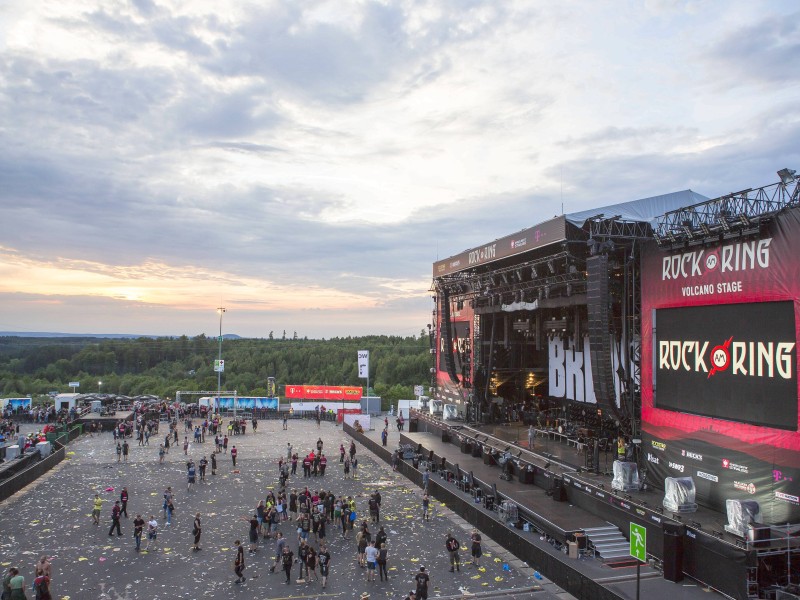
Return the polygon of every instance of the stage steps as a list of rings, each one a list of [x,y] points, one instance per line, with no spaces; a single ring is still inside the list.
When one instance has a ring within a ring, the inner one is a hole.
[[[589,546],[594,549],[595,554],[604,561],[615,560],[630,557],[630,547],[629,542],[624,536],[621,530],[612,524],[606,526],[584,529]]]

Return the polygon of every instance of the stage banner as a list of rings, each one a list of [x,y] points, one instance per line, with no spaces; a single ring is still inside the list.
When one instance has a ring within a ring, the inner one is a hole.
[[[710,245],[663,252],[652,243],[642,255],[642,401],[643,457],[650,483],[661,486],[665,477],[692,476],[697,490],[698,501],[723,512],[727,498],[743,498],[757,500],[766,524],[800,521],[800,454],[798,368],[797,346],[800,322],[800,208],[781,212],[757,237],[735,238]]]
[[[363,393],[362,387],[352,386],[334,386],[312,385],[287,385],[285,389],[286,398],[295,399],[312,400],[322,400],[346,402],[349,401],[360,401]]]
[[[459,306],[456,302],[456,309],[451,311],[451,330],[452,334],[451,345],[447,346],[445,338],[442,334],[444,330],[444,325],[441,319],[441,309],[439,313],[437,325],[437,385],[435,399],[447,402],[463,403],[465,401],[463,387],[455,384],[450,378],[446,366],[446,353],[450,353],[453,357],[455,369],[460,382],[464,382],[465,376],[471,383],[473,378],[472,367],[474,363],[474,350],[471,343],[472,336],[479,337],[479,318],[469,303],[466,302]]]

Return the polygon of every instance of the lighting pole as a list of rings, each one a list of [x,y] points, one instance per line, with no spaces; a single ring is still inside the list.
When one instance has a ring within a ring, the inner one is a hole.
[[[219,330],[218,345],[219,349],[218,360],[219,360],[217,369],[218,377],[218,392],[217,396],[218,400],[218,404],[221,391],[221,376],[222,368],[221,364],[222,358],[222,315],[226,312],[226,308],[222,307],[218,307],[217,311],[219,315]]]

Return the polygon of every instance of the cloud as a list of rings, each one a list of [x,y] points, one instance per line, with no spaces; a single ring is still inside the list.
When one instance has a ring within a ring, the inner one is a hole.
[[[800,61],[800,12],[781,12],[762,18],[756,22],[744,24],[733,30],[728,31],[712,44],[707,60],[724,75],[727,82],[734,86],[750,85],[754,82],[785,85],[798,82],[800,75],[797,66]]]
[[[431,263],[551,218],[564,207],[567,212],[689,188],[711,197],[771,181],[779,167],[798,168],[798,93],[795,74],[780,74],[797,60],[796,11],[788,1],[768,5],[731,1],[722,17],[715,6],[672,0],[650,0],[621,14],[615,5],[567,2],[545,5],[467,1],[236,3],[133,0],[101,5],[87,0],[44,6],[13,0],[0,11],[0,198],[4,294],[16,304],[19,328],[40,329],[38,321],[74,323],[72,330],[88,330],[94,323],[78,308],[99,305],[124,323],[129,306],[141,306],[154,333],[194,331],[208,318],[200,304],[224,302],[261,332],[269,319],[308,323],[308,335],[350,334],[350,327],[374,326],[378,332],[429,320]],[[14,290],[36,292],[22,302]]]

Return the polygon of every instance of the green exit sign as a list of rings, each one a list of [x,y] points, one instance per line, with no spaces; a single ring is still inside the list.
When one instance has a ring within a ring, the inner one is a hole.
[[[630,525],[630,556],[642,562],[646,562],[646,529],[644,526],[631,522]]]

